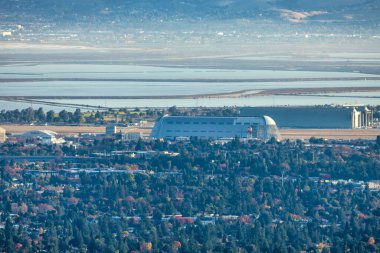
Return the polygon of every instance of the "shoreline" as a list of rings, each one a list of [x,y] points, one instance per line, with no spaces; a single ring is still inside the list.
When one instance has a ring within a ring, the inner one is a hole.
[[[45,104],[83,106],[82,104],[73,104],[45,101],[42,100],[64,100],[62,99],[77,100],[102,99],[116,100],[131,99],[190,99],[213,98],[238,98],[274,96],[331,96],[330,93],[344,93],[367,92],[376,92],[380,91],[380,87],[325,87],[323,88],[282,88],[268,89],[264,90],[262,89],[248,89],[228,92],[182,95],[172,95],[150,96],[74,96],[70,95],[58,96],[0,96],[0,100],[6,101],[23,102],[28,102]],[[377,99],[377,96],[372,97]],[[98,107],[102,109],[102,106]]]
[[[129,106],[123,105],[106,106],[108,105],[101,103],[101,101],[142,101],[179,101],[186,101],[202,99],[239,99],[262,98],[268,99],[282,96],[307,97],[343,98],[356,99],[380,99],[380,95],[375,93],[380,91],[380,87],[336,87],[328,88],[276,88],[264,90],[262,89],[247,89],[229,92],[212,93],[185,95],[164,95],[122,96],[77,96],[73,95],[57,96],[44,95],[40,96],[0,96],[0,102],[23,103],[44,106],[48,106],[66,108],[77,108],[91,110],[115,110],[127,108]],[[358,92],[369,92],[369,94],[362,95]],[[91,101],[99,101],[91,104]],[[353,93],[348,95],[345,93]]]
[[[362,77],[333,77],[299,78],[258,78],[242,79],[236,78],[232,79],[204,78],[195,79],[187,78],[186,79],[180,78],[175,78],[171,79],[169,78],[163,79],[151,78],[153,79],[145,78],[0,78],[0,83],[13,83],[36,82],[52,82],[50,81],[59,82],[63,81],[74,82],[80,82],[84,81],[89,82],[135,82],[170,83],[174,82],[191,83],[252,83],[275,82],[309,82],[332,81],[376,81],[380,80],[380,76],[366,76]]]
[[[230,92],[212,93],[185,95],[170,95],[152,96],[148,95],[140,96],[75,96],[71,95],[53,96],[48,95],[34,96],[0,96],[0,100],[8,101],[29,102],[37,103],[39,102],[46,103],[49,101],[38,101],[41,100],[54,100],[71,99],[75,100],[98,99],[108,99],[112,100],[125,99],[188,99],[211,98],[231,98],[250,97],[263,96],[286,95],[317,95],[321,96],[326,95],[326,96],[330,93],[364,92],[375,92],[380,91],[380,86],[378,87],[335,87],[327,88],[329,87],[317,88],[279,88],[262,90],[264,89],[248,89]]]

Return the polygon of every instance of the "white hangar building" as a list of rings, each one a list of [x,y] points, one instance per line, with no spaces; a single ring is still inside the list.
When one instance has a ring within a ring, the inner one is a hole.
[[[157,119],[151,134],[151,138],[175,139],[179,137],[194,137],[210,139],[218,139],[239,137],[240,138],[255,138],[267,141],[273,137],[279,139],[280,137],[278,129],[274,120],[268,116],[254,117],[220,117],[198,116],[168,116],[166,115]]]
[[[57,138],[58,133],[48,130],[36,130],[32,131],[26,132],[21,135],[21,138],[26,140],[27,139],[35,139],[39,140],[44,144],[61,144],[65,142],[64,139],[60,138]]]

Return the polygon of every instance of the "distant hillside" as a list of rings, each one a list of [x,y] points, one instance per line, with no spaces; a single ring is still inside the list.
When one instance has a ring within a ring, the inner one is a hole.
[[[176,18],[197,19],[234,19],[239,18],[285,20],[291,22],[304,22],[311,20],[349,22],[356,21],[372,23],[380,21],[380,0],[335,0],[331,1],[289,0],[186,0],[179,1],[175,0],[66,0],[0,0],[0,20],[44,19],[60,21],[64,20],[73,21],[77,20],[91,22],[93,18],[108,19],[118,19],[129,18],[148,19],[155,17],[170,19]]]

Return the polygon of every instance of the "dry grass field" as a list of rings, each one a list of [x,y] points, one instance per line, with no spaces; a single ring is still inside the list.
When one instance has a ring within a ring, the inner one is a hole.
[[[380,129],[281,129],[280,133],[283,139],[307,139],[311,137],[330,139],[375,139],[380,133]],[[62,135],[72,135],[80,133],[105,133],[105,126],[41,126],[19,125],[0,125],[0,127],[4,128],[8,133],[12,133],[16,134],[21,133],[28,131],[35,130],[51,130],[56,132]],[[122,132],[134,132],[136,131],[143,132],[145,136],[150,135],[150,129],[140,129],[130,127],[132,128],[123,128]]]
[[[1,125],[0,127],[6,129],[7,133],[10,133],[17,134],[29,131],[38,130],[50,130],[58,133],[64,135],[69,135],[81,133],[104,133],[105,131],[105,127],[89,126],[41,126],[21,125]]]
[[[380,129],[281,129],[280,132],[283,139],[308,139],[312,137],[330,139],[347,139],[345,140],[354,139],[375,139],[380,133]]]
[[[61,135],[67,136],[82,133],[105,133],[105,126],[52,126],[18,125],[0,125],[0,127],[6,129],[6,133],[18,134],[23,133],[28,131],[39,130],[50,130],[56,132]],[[139,129],[135,127],[130,127],[128,128],[122,128],[122,133],[133,132],[141,132],[145,135],[150,135],[150,129]]]

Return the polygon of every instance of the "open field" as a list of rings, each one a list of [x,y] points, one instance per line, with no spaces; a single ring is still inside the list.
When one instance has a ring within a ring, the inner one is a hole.
[[[105,131],[105,127],[103,126],[42,126],[32,125],[34,126],[28,125],[0,125],[0,127],[6,129],[7,133],[17,134],[29,131],[38,130],[50,130],[58,133],[64,135],[69,135],[81,133],[104,133]]]
[[[374,139],[380,135],[380,129],[280,129],[280,133],[283,139],[307,139],[311,137],[330,139]],[[71,135],[81,133],[105,133],[105,126],[41,126],[19,125],[1,125],[0,127],[4,128],[7,132],[16,134],[28,131],[37,130],[51,130],[56,132],[62,135]],[[140,129],[133,127],[128,128],[123,128],[122,132],[133,132],[138,131],[143,132],[145,136],[149,135],[151,130],[149,129]]]
[[[375,139],[380,133],[380,129],[281,129],[280,132],[283,139],[307,139],[312,137],[330,139],[347,139],[345,140],[354,139]]]
[[[18,134],[29,131],[38,130],[50,130],[56,132],[61,135],[67,136],[82,133],[105,133],[105,126],[40,126],[32,125],[34,126],[28,125],[0,125],[0,127],[6,129],[6,133]],[[149,135],[151,130],[149,129],[139,129],[135,127],[126,127],[122,128],[122,133],[133,132],[141,132],[145,135]]]

